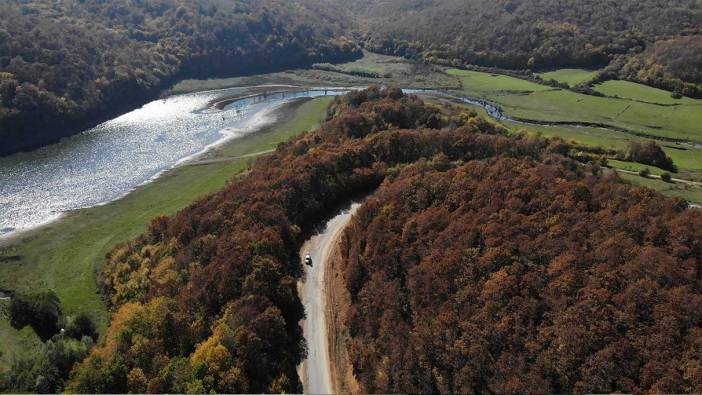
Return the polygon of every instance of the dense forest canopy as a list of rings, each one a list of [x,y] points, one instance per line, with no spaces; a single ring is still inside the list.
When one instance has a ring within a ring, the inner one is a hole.
[[[363,25],[363,39],[370,50],[418,58],[448,65],[460,66],[468,64],[515,69],[545,69],[568,66],[602,67],[614,61],[610,72],[612,77],[628,78],[667,89],[690,93],[697,92],[702,80],[699,72],[702,53],[702,6],[695,0],[469,0],[358,0],[341,2],[351,6]]]
[[[0,124],[1,154],[51,141],[107,116],[139,104],[178,78],[189,76],[209,77],[220,74],[232,75],[292,67],[319,61],[336,61],[358,56],[358,48],[343,38],[344,20],[324,2],[313,0],[303,2],[270,0],[260,1],[230,0],[123,0],[109,1],[87,0],[48,1],[34,0],[11,0],[0,3]]]
[[[651,191],[622,184],[616,177],[591,175],[569,162],[543,156],[541,160],[505,157],[459,164],[444,161],[442,166],[423,163],[404,168],[363,205],[346,231],[344,271],[351,304],[347,325],[351,338],[349,353],[362,393],[696,393],[702,391],[702,282],[699,275],[702,262],[702,215]]]

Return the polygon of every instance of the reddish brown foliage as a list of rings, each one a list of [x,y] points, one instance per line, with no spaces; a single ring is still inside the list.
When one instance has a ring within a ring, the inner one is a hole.
[[[644,365],[631,362],[642,377],[616,383],[616,388],[687,388],[698,375],[693,359],[674,352],[686,344],[688,354],[696,350],[689,322],[699,322],[694,284],[700,251],[698,217],[687,220],[676,212],[685,208],[644,190],[633,190],[613,179],[585,178],[583,172],[597,173],[597,167],[583,166],[565,157],[572,149],[561,141],[522,136],[506,137],[500,130],[465,113],[441,112],[395,90],[372,89],[336,99],[321,130],[291,140],[222,190],[198,202],[170,218],[155,218],[148,233],[111,253],[102,273],[103,292],[114,310],[113,320],[100,345],[72,373],[68,392],[301,392],[295,368],[306,352],[298,321],[305,315],[294,285],[302,269],[297,254],[308,229],[347,196],[371,191],[387,180],[378,197],[356,219],[357,233],[350,242],[347,278],[354,297],[353,335],[356,370],[368,390],[405,391],[515,391],[538,388],[554,390],[575,389],[585,373],[608,380],[620,377],[603,370],[617,356],[645,347],[670,351],[660,357],[638,356]],[[618,327],[606,320],[583,330],[576,321],[595,308],[607,312]],[[654,322],[677,338],[649,339],[647,329]],[[659,315],[669,316],[665,306],[649,305],[660,299],[673,305],[678,318],[658,324]],[[615,347],[607,330],[626,331],[628,344]],[[545,295],[543,285],[555,280],[560,293]],[[598,353],[601,363],[582,350],[593,342]],[[687,365],[664,365],[671,355]],[[678,366],[678,375],[660,372]],[[640,308],[627,294],[645,302]],[[650,263],[629,263],[633,258]]]
[[[387,182],[362,207],[345,234],[345,278],[353,301],[348,326],[352,339],[350,351],[355,372],[365,392],[454,393],[673,392],[700,392],[702,383],[702,283],[700,273],[702,250],[702,212],[685,210],[681,202],[623,184],[614,176],[601,177],[588,175],[568,161],[553,156],[543,161],[504,158],[470,162],[448,170],[426,162],[409,167]]]
[[[395,163],[415,160],[424,155],[432,155],[454,139],[448,135],[438,140],[439,131],[416,132],[370,133],[387,129],[424,126],[441,121],[437,110],[428,109],[418,98],[398,96],[396,91],[372,89],[334,102],[333,111],[339,113],[317,133],[305,135],[282,146],[272,155],[258,162],[246,176],[170,218],[156,218],[147,234],[112,252],[102,274],[105,295],[121,320],[113,323],[103,344],[74,372],[69,390],[80,392],[153,392],[260,392],[301,391],[295,368],[305,353],[298,321],[305,315],[294,287],[301,268],[296,254],[304,239],[302,230],[318,220],[331,207],[348,196],[373,189],[382,181],[386,169]]]

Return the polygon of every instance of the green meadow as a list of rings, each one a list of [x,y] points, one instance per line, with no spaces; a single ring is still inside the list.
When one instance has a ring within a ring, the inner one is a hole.
[[[486,99],[501,106],[506,115],[517,118],[549,122],[575,121],[608,125],[636,132],[643,135],[639,135],[598,127],[579,127],[562,125],[544,126],[503,121],[503,125],[513,130],[521,129],[551,137],[556,136],[594,146],[601,146],[625,151],[631,141],[647,141],[646,135],[681,140],[677,142],[659,141],[661,146],[679,168],[678,178],[702,181],[702,147],[686,144],[681,141],[702,142],[702,100],[686,98],[675,101],[668,92],[638,84],[620,81],[610,81],[597,87],[605,90],[609,95],[621,97],[600,97],[576,93],[569,90],[557,89],[512,77],[472,71],[451,69],[446,72],[461,79],[463,95]],[[665,187],[666,193],[674,193],[680,188]],[[651,104],[643,101],[655,101],[667,105]],[[677,105],[668,105],[674,100]]]
[[[630,171],[639,172],[648,169],[650,174],[654,175],[659,176],[665,173],[670,173],[663,169],[658,168],[654,166],[646,165],[638,163],[622,161],[611,159],[613,160],[608,160],[608,165],[614,168],[619,169]]]
[[[594,90],[610,97],[616,97],[633,100],[664,105],[701,105],[700,100],[684,97],[679,99],[675,99],[671,96],[671,92],[656,88],[628,81],[615,80],[611,80],[599,84],[594,87]]]
[[[573,121],[603,124],[638,132],[644,135],[640,135],[599,127],[585,127],[566,125],[539,125],[508,121],[498,121],[511,131],[521,130],[549,137],[557,136],[566,140],[592,146],[600,146],[625,152],[631,142],[649,141],[645,134],[655,137],[660,136],[687,141],[702,141],[702,100],[686,98],[678,100],[672,99],[669,92],[629,82],[612,81],[599,85],[598,89],[608,89],[607,94],[620,97],[600,97],[581,94],[562,89],[557,89],[512,77],[472,71],[451,69],[446,72],[460,79],[462,84],[461,94],[486,99],[501,106],[507,116],[545,122]],[[695,181],[702,181],[702,147],[679,141],[658,141],[662,148],[673,160],[680,171],[672,177]],[[645,179],[637,175],[621,174],[629,181],[641,179],[639,184],[653,188],[671,196],[681,196],[695,203],[702,202],[702,188],[684,184],[669,184],[659,180]],[[649,168],[652,174],[661,175],[663,170],[634,163],[610,160],[612,167],[638,172],[644,168]],[[471,105],[483,117],[488,116],[481,107]],[[644,101],[656,101],[661,104],[651,104]],[[669,105],[672,100],[677,105]]]
[[[624,129],[656,137],[702,142],[702,133],[699,128],[702,123],[702,100],[689,99],[682,104],[675,106],[664,106],[627,99],[608,97],[600,97],[582,94],[568,90],[553,88],[512,77],[472,71],[452,69],[446,72],[461,79],[463,94],[488,100],[500,105],[509,117],[550,122],[576,122],[602,124]]]
[[[543,80],[555,80],[559,82],[566,83],[572,87],[581,83],[585,83],[591,81],[599,72],[599,70],[571,69],[559,69],[551,72],[537,73]]]

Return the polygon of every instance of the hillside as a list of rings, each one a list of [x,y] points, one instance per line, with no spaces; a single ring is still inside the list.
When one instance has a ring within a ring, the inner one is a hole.
[[[78,1],[11,0],[0,3],[0,140],[0,155],[48,143],[146,102],[176,80],[187,77],[211,77],[217,75],[234,75],[275,70],[318,62],[348,59],[359,55],[357,48],[345,40],[341,33],[346,23],[323,2],[307,0],[303,3],[282,1],[206,0],[196,2],[177,0],[140,1],[122,0],[105,2],[92,0]]]
[[[702,285],[699,274],[702,252],[702,213],[683,209],[678,202],[622,183],[615,177],[595,175],[556,156],[536,158],[495,158],[465,163],[445,162],[440,166],[422,163],[404,168],[382,185],[360,210],[346,232],[343,270],[351,304],[346,324],[351,337],[347,348],[362,393],[698,393],[702,388],[700,358],[702,351]]]
[[[319,132],[302,136],[282,146],[272,155],[256,163],[248,174],[217,193],[194,204],[172,218],[156,218],[146,235],[113,251],[101,275],[105,297],[114,310],[113,318],[102,343],[74,370],[67,388],[69,392],[227,392],[302,392],[295,368],[306,353],[298,321],[305,315],[295,288],[296,279],[301,273],[298,251],[310,226],[348,195],[376,188],[389,163],[413,159],[437,149],[428,136],[420,138],[406,156],[387,151],[397,143],[398,136],[374,134],[374,138],[362,139],[365,135],[390,126],[408,128],[441,125],[441,118],[415,98],[378,101],[364,112],[344,111],[325,124]],[[398,99],[401,91],[390,91]],[[366,93],[355,96],[363,101]]]
[[[682,202],[624,184],[612,175],[603,176],[594,156],[561,140],[519,135],[507,136],[506,131],[460,108],[431,106],[396,89],[370,89],[335,99],[328,111],[328,120],[317,130],[287,142],[219,192],[202,199],[172,217],[155,218],[148,233],[112,251],[100,275],[103,296],[113,312],[109,328],[84,361],[75,366],[65,388],[68,392],[298,392],[302,390],[295,368],[306,354],[299,321],[305,315],[294,285],[301,272],[298,252],[310,229],[348,197],[375,191],[347,232],[345,281],[352,297],[350,329],[354,371],[366,392],[465,392],[487,390],[496,392],[593,390],[598,391],[649,389],[670,392],[698,390],[698,370],[700,305],[699,265],[702,217]],[[82,359],[82,351],[42,362],[22,362],[6,377],[14,390],[34,390],[34,376],[48,370],[52,390],[59,390],[71,364]],[[623,352],[631,365],[615,366],[606,363]],[[590,387],[578,385],[581,377],[597,378]],[[48,344],[63,344],[63,335],[56,335]]]
[[[631,0],[621,1],[599,0],[495,0],[403,0],[397,1],[357,0],[351,3],[361,25],[362,39],[370,50],[428,60],[432,62],[456,66],[469,64],[510,69],[540,70],[571,66],[597,68],[611,64],[608,78],[626,78],[692,96],[700,96],[702,80],[699,74],[699,60],[702,53],[702,8],[696,0]]]

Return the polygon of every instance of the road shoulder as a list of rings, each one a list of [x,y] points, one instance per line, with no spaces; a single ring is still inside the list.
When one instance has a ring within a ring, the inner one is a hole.
[[[344,278],[342,266],[343,261],[342,250],[345,243],[345,233],[349,229],[348,224],[345,230],[338,234],[325,269],[324,293],[327,298],[325,306],[330,364],[331,383],[334,393],[360,393],[360,389],[353,373],[353,368],[350,362],[347,351],[348,331],[345,325],[350,304],[350,295],[344,284]]]

